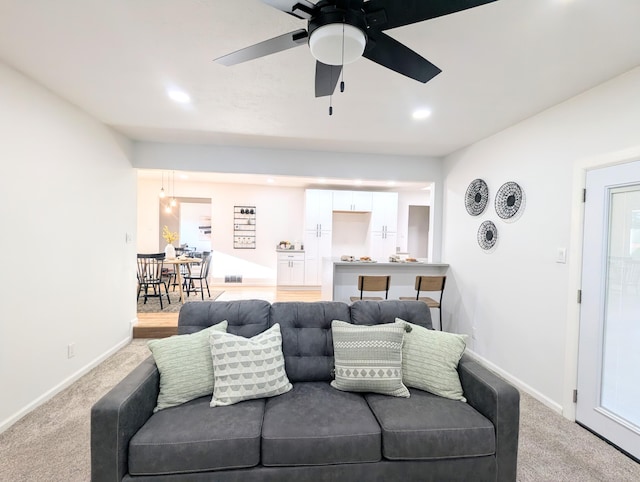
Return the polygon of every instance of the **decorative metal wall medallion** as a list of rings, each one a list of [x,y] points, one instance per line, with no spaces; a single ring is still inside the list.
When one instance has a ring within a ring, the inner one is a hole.
[[[482,249],[486,250],[490,250],[495,247],[498,238],[498,234],[497,229],[495,225],[492,221],[484,221],[480,226],[477,235],[477,239],[479,244]]]
[[[495,209],[499,217],[506,220],[514,217],[523,208],[524,194],[520,186],[514,182],[507,182],[500,187],[496,195],[495,202]]]
[[[475,179],[470,184],[467,189],[465,197],[465,206],[468,213],[473,216],[480,215],[485,209],[488,203],[489,194],[488,187],[485,181],[481,179]]]

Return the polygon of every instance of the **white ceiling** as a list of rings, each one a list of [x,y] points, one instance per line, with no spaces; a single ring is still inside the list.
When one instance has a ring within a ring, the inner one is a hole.
[[[238,49],[299,28],[307,28],[305,23],[256,0],[0,0],[0,59],[133,139],[169,142],[194,142],[246,146],[434,156],[443,156],[479,140],[640,65],[640,0],[504,0],[387,32],[444,70],[426,85],[406,78],[363,58],[345,68],[346,91],[333,96],[334,116],[328,117],[328,98],[314,98],[314,61],[306,45],[232,67],[215,64],[212,59]],[[179,87],[190,94],[194,102],[187,106],[174,103],[165,95],[168,87]],[[417,123],[410,117],[413,109],[426,106],[434,112],[429,119]]]

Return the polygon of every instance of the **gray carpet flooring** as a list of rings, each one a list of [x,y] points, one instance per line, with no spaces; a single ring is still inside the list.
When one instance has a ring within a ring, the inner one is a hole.
[[[150,354],[145,340],[136,339],[68,388],[24,417],[0,435],[0,481],[25,481],[70,482],[90,480],[90,407],[105,393]],[[518,478],[519,482],[584,482],[595,481],[640,482],[640,465],[624,455],[586,430],[556,414],[528,395],[522,393]]]

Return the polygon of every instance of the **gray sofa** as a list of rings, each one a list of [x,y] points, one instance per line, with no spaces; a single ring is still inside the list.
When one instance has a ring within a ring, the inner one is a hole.
[[[392,323],[396,317],[431,329],[431,316],[425,303],[414,301],[359,301],[350,305],[339,302],[277,302],[272,304],[261,300],[186,303],[179,312],[179,334],[192,333],[227,319],[229,333],[251,337],[279,322],[286,370],[294,389],[273,398],[244,401],[234,405],[210,408],[208,396],[153,413],[159,389],[159,372],[151,356],[94,405],[91,412],[91,468],[93,481],[217,481],[221,482],[344,481],[515,481],[519,419],[519,393],[515,388],[465,355],[457,367],[467,403],[446,399],[412,388],[410,398],[339,391],[330,386],[334,366],[331,321],[337,319],[360,325]]]

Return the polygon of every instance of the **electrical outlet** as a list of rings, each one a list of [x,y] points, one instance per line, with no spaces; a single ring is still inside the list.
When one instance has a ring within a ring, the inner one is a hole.
[[[68,348],[67,352],[68,358],[73,358],[75,355],[75,343],[70,343],[69,345],[68,343]]]

